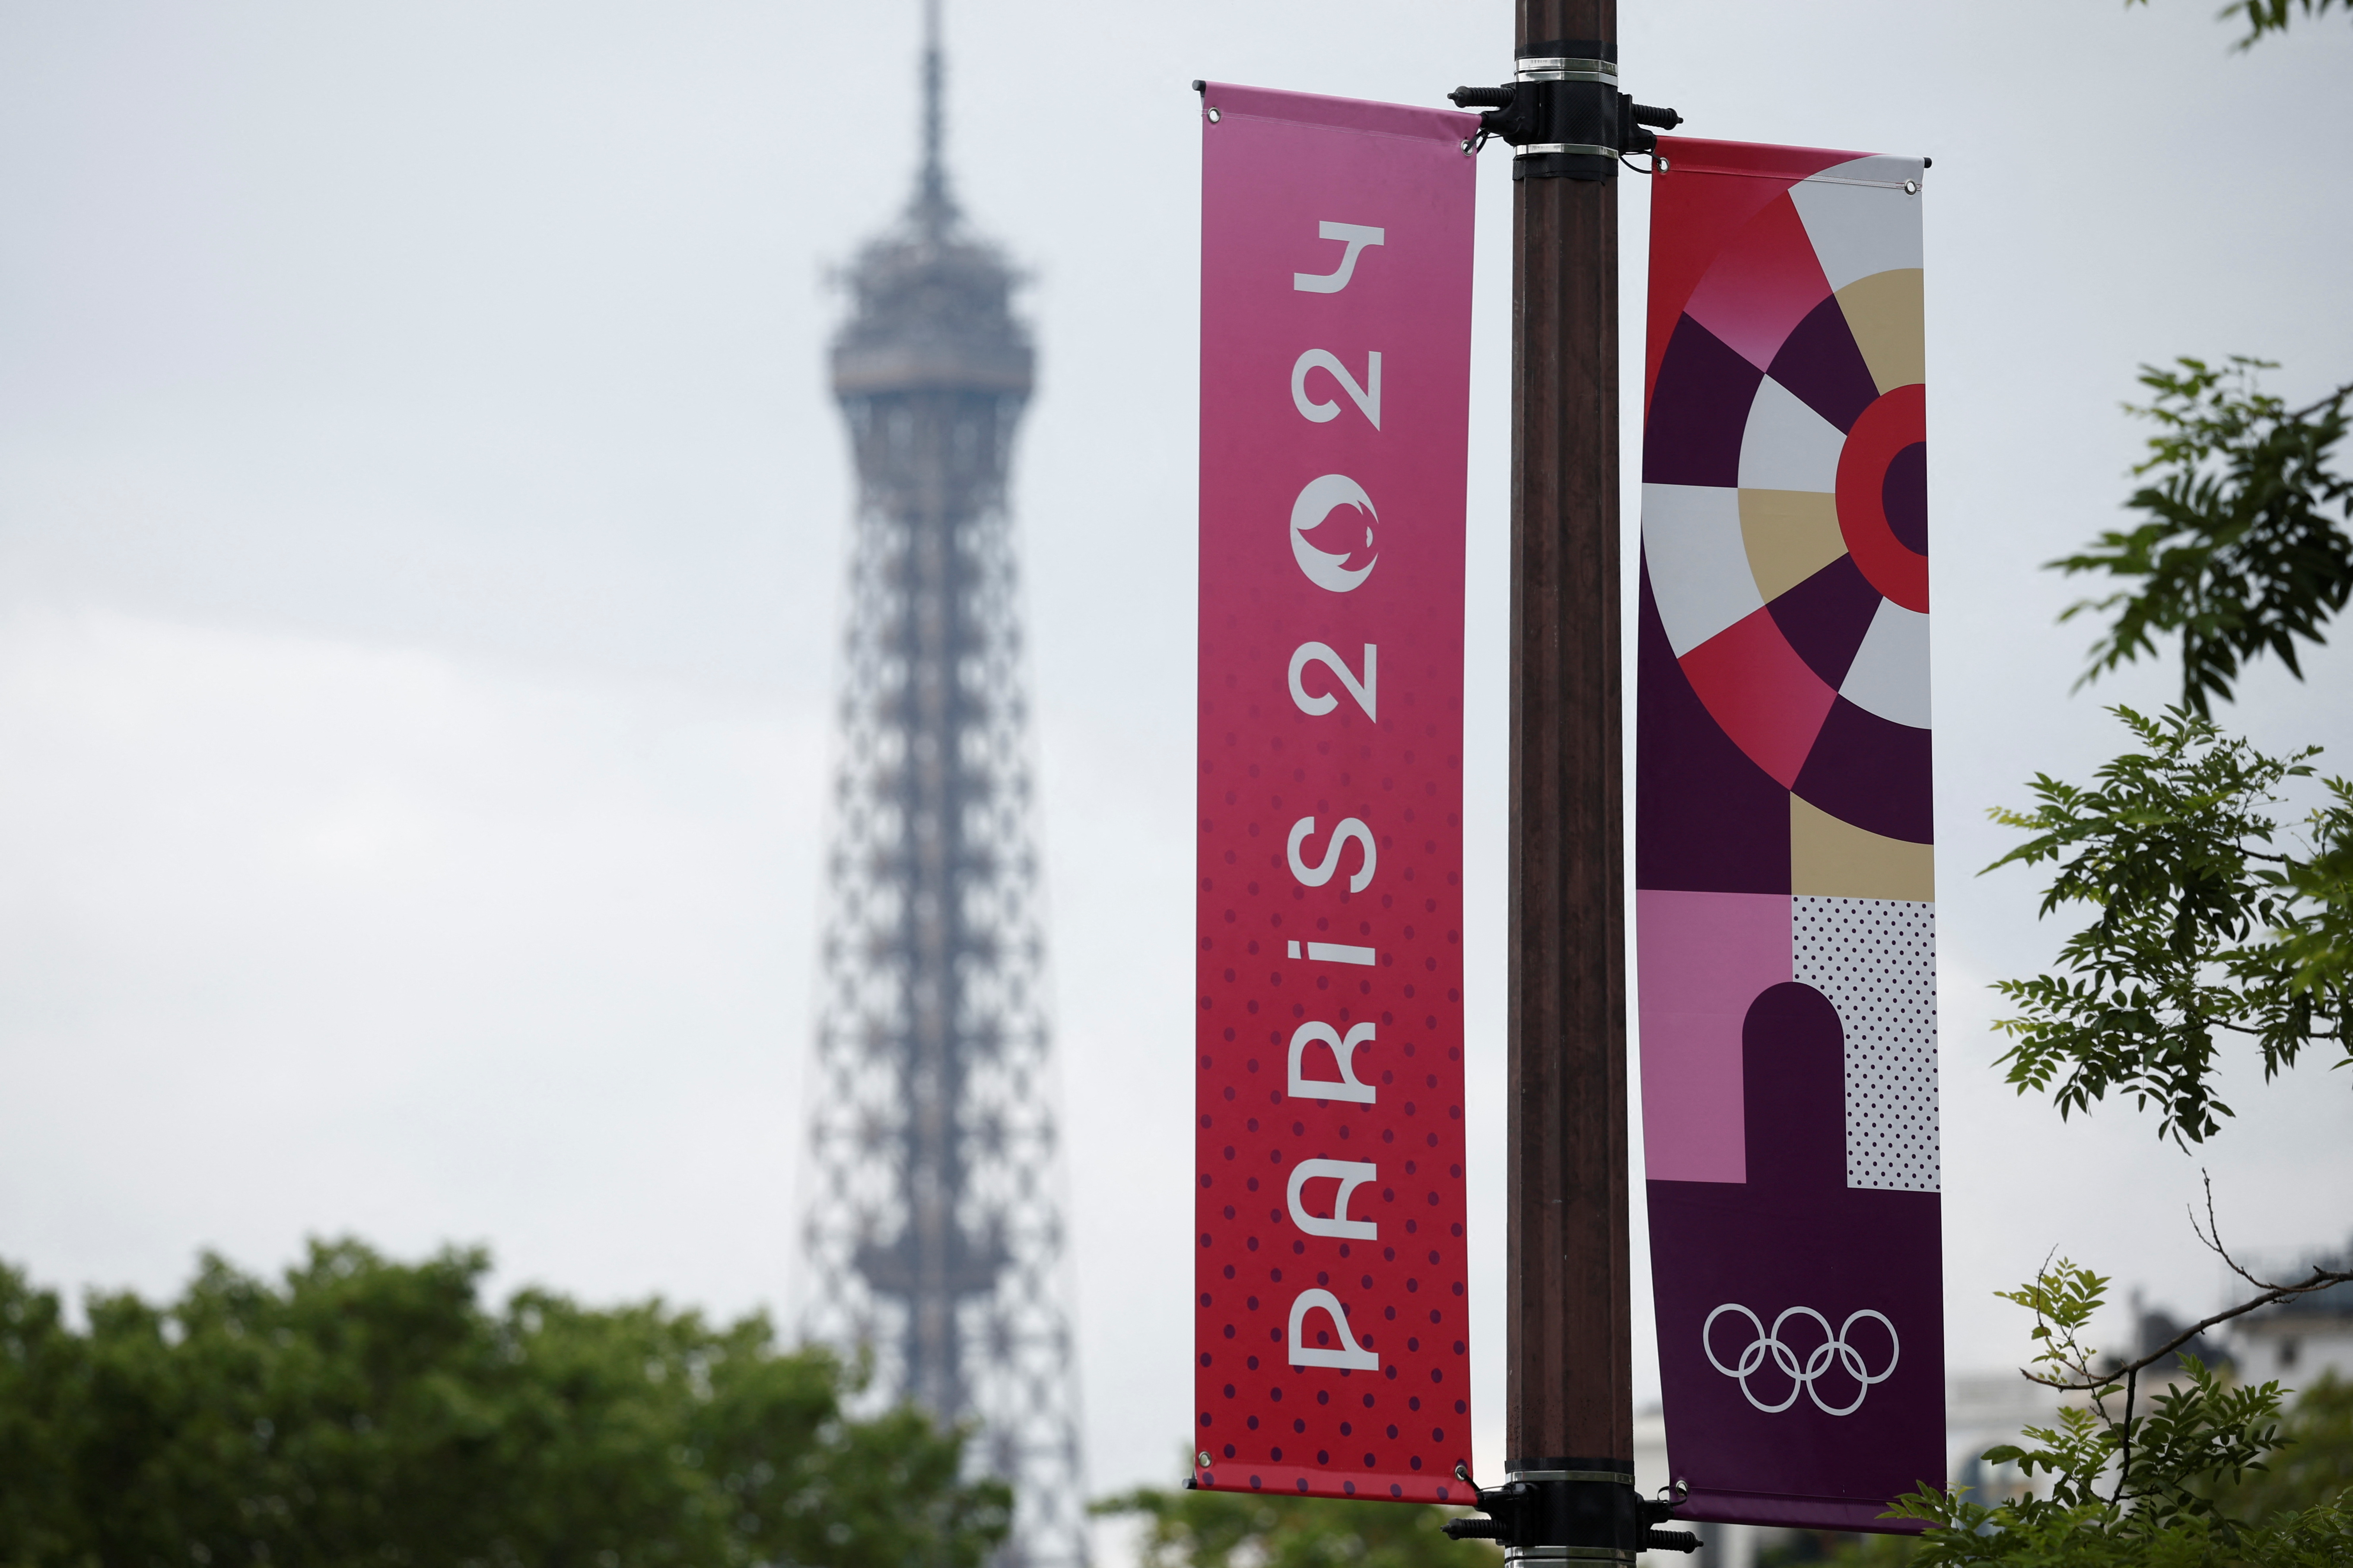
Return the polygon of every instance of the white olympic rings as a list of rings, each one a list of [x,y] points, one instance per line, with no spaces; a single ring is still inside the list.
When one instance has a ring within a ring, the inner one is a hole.
[[[1703,1350],[1717,1371],[1740,1382],[1745,1397],[1758,1410],[1772,1414],[1790,1408],[1802,1390],[1826,1415],[1845,1415],[1860,1408],[1870,1386],[1886,1380],[1895,1369],[1901,1346],[1889,1318],[1868,1308],[1852,1312],[1834,1334],[1826,1317],[1810,1308],[1794,1306],[1779,1313],[1768,1332],[1758,1315],[1743,1305],[1727,1303],[1714,1310],[1703,1324]],[[1757,1337],[1740,1353],[1736,1365],[1727,1365],[1716,1357],[1710,1339],[1715,1322],[1725,1313],[1738,1313],[1749,1321]],[[1876,1321],[1890,1335],[1890,1354],[1886,1367],[1875,1373],[1868,1372],[1862,1354],[1845,1342],[1848,1332],[1861,1320]],[[1794,1316],[1812,1318],[1826,1337],[1800,1363],[1795,1352],[1779,1339],[1780,1328]],[[1776,1405],[1761,1401],[1750,1387],[1748,1379],[1763,1366],[1768,1352],[1778,1371],[1793,1380],[1788,1394]],[[1813,1384],[1835,1363],[1859,1384],[1852,1402],[1840,1407],[1826,1403]]]

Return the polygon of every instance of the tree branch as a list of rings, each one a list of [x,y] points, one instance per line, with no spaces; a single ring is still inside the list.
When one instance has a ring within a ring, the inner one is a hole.
[[[2201,1167],[2206,1212],[2205,1225],[2201,1230],[2195,1211],[2190,1212],[2193,1233],[2234,1273],[2259,1290],[2274,1290],[2281,1289],[2278,1283],[2256,1278],[2230,1255],[2220,1240],[2219,1221],[2215,1213],[2211,1184],[2211,1172]]]
[[[2152,1352],[2096,1377],[2086,1368],[2079,1368],[2083,1381],[2069,1381],[2021,1369],[2021,1375],[2037,1384],[2067,1392],[2099,1392],[2134,1377],[2210,1329],[2260,1308],[2337,1285],[2353,1283],[2353,1270],[2330,1270],[2314,1265],[2310,1278],[2294,1284],[2274,1284],[2255,1279],[2222,1247],[2213,1214],[2211,1178],[2206,1177],[2207,1228],[2200,1228],[2194,1211],[2191,1215],[2194,1233],[2240,1277],[2259,1289],[2259,1294],[2187,1328]]]
[[[2126,1487],[2131,1464],[2134,1402],[2137,1390],[2137,1375],[2128,1373],[2126,1380],[2126,1391],[2124,1419],[2121,1429],[2120,1459],[2116,1487],[2110,1500],[2111,1510],[2119,1506]]]

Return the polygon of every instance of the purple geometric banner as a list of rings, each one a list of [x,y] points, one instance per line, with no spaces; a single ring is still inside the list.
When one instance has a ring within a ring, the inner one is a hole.
[[[1671,1476],[1690,1489],[1683,1518],[1857,1531],[1916,1529],[1878,1517],[1897,1495],[1945,1480],[1944,1388],[1929,709],[1927,528],[1919,160],[1662,137],[1652,208],[1637,717],[1637,940],[1647,1188]]]

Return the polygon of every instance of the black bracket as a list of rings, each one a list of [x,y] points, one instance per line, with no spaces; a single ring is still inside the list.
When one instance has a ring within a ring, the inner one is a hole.
[[[1640,105],[1617,89],[1616,45],[1590,40],[1556,40],[1529,46],[1517,58],[1514,80],[1497,88],[1459,88],[1448,96],[1460,109],[1481,108],[1480,131],[1464,150],[1473,151],[1489,137],[1502,139],[1515,148],[1514,180],[1558,177],[1594,182],[1614,178],[1622,154],[1655,153],[1656,138],[1651,128],[1671,130],[1683,122],[1677,111]]]
[[[1700,1543],[1693,1533],[1651,1528],[1672,1518],[1680,1500],[1644,1500],[1635,1491],[1630,1464],[1617,1460],[1565,1458],[1509,1461],[1506,1484],[1497,1489],[1479,1489],[1465,1465],[1457,1464],[1455,1477],[1472,1487],[1485,1518],[1467,1516],[1448,1521],[1442,1531],[1451,1538],[1493,1540],[1506,1548],[1506,1563],[1534,1563],[1537,1559],[1567,1558],[1631,1564],[1637,1553],[1646,1550],[1694,1552]],[[1543,1548],[1575,1548],[1566,1553]]]

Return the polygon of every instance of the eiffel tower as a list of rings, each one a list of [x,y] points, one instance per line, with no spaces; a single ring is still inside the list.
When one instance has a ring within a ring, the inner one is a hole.
[[[972,1464],[1014,1485],[1017,1518],[1000,1568],[1083,1568],[1087,1556],[1073,1340],[1068,1309],[1040,895],[1007,474],[1014,432],[1032,386],[1034,351],[1009,300],[1018,279],[996,248],[971,233],[950,193],[943,158],[938,0],[926,0],[922,163],[913,200],[895,226],[862,248],[847,277],[856,305],[832,347],[832,385],[847,421],[859,480],[833,796],[803,1237],[809,1287],[806,1334],[874,1357],[880,1394],[977,1428]]]

